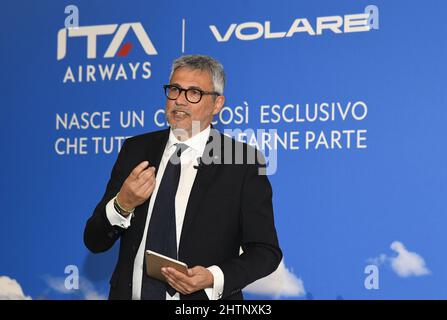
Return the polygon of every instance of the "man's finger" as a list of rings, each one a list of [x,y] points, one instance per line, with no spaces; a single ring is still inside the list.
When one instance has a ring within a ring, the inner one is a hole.
[[[169,285],[173,288],[178,292],[186,295],[187,293],[188,295],[187,291],[186,291],[182,288],[178,286],[170,280],[167,280]]]
[[[139,184],[136,188],[136,193],[140,194],[138,195],[146,194],[149,189],[151,188],[152,184],[155,184],[155,179],[148,179],[140,185]]]
[[[132,181],[132,183],[135,189],[139,189],[148,182],[155,180],[155,176],[153,167],[150,167],[149,169],[143,170],[137,178],[136,180]]]
[[[149,166],[149,167],[140,172],[139,176],[138,174],[138,179],[142,179],[142,177],[144,181],[146,176],[147,177],[148,177],[152,175],[156,176],[155,175],[155,167],[153,167]]]
[[[198,267],[194,267],[192,268],[187,269],[188,276],[191,277],[195,275],[200,269],[198,270],[197,271]]]
[[[189,282],[190,278],[186,275],[181,272],[180,272],[173,268],[169,268],[168,266],[167,270],[169,275],[175,279],[175,280],[189,284]]]
[[[143,197],[146,199],[150,198],[149,197],[152,193],[155,188],[155,179],[147,188],[143,193]]]
[[[166,273],[163,273],[169,285],[175,289],[176,290],[184,294],[187,294],[187,291],[185,287],[181,284],[176,281],[176,280]]]
[[[190,285],[188,281],[190,279],[182,273],[177,271],[177,270],[168,267],[164,270],[166,271],[162,271],[164,275],[179,285],[180,285],[183,287],[188,286]]]
[[[149,162],[147,161],[143,161],[132,170],[131,175],[135,178],[137,178],[141,172],[145,169],[146,169],[149,164]]]
[[[186,293],[187,292],[185,288],[180,284],[176,282],[171,278],[168,276],[167,275],[166,279],[169,285],[177,291],[182,293]]]

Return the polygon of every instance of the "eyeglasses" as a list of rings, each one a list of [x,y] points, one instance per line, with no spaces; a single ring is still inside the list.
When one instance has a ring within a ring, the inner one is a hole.
[[[165,85],[163,86],[165,93],[166,97],[171,100],[175,100],[181,95],[182,91],[185,91],[185,96],[187,101],[191,103],[199,103],[204,95],[214,95],[219,96],[220,94],[214,91],[210,92],[201,90],[196,88],[185,89],[175,85]]]

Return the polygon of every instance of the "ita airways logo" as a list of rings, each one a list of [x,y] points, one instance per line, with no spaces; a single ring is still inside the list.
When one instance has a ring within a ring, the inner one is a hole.
[[[139,42],[147,55],[157,55],[157,52],[153,44],[141,23],[136,22],[134,23],[125,23],[120,25],[116,24],[90,26],[86,26],[74,28],[64,28],[59,30],[57,38],[58,39],[57,50],[57,60],[61,60],[65,58],[67,53],[67,38],[85,37],[87,42],[87,59],[95,59],[97,56],[97,38],[100,36],[114,35],[104,55],[104,58],[112,58],[116,56],[127,56],[133,46],[133,44],[129,42],[122,44],[126,36],[131,29],[133,30]]]
[[[76,38],[84,39],[86,46],[85,58],[90,64],[80,65],[74,66],[68,65],[64,74],[62,83],[68,83],[127,80],[148,79],[151,77],[151,65],[150,61],[144,61],[116,63],[117,59],[128,56],[135,48],[142,48],[147,56],[153,56],[158,54],[156,49],[148,34],[143,26],[140,22],[135,22],[131,23],[99,25],[63,28],[58,31],[57,38],[57,60],[63,62],[70,59],[70,52],[66,48],[72,48],[72,45],[67,45],[69,41],[75,41]],[[96,58],[116,58],[110,63],[94,64]],[[129,32],[134,32],[138,43],[126,42],[126,38]],[[107,48],[104,50],[99,50],[97,45],[99,36],[101,39],[101,43],[105,43],[102,38],[106,38]],[[107,41],[109,37],[110,42]]]

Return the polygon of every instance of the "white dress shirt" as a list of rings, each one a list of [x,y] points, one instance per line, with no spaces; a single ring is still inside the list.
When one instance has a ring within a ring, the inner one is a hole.
[[[150,200],[144,233],[134,261],[132,295],[132,299],[137,300],[141,299],[142,278],[146,237],[154,203],[163,174],[167,164],[170,158],[176,149],[175,145],[180,142],[189,146],[180,156],[181,165],[181,173],[175,201],[177,250],[178,250],[181,232],[185,214],[191,190],[197,173],[197,169],[193,167],[198,165],[197,158],[202,157],[210,132],[210,126],[186,141],[180,141],[176,138],[171,130],[156,176],[156,184]],[[217,266],[211,266],[207,268],[213,275],[214,279],[213,288],[206,288],[205,291],[210,300],[218,300],[222,295],[224,284],[224,276],[222,270]],[[106,206],[106,214],[109,221],[112,225],[119,226],[126,229],[130,226],[133,214],[125,218],[115,211],[113,204],[114,199],[111,199]],[[179,292],[172,297],[166,292],[166,300],[180,300]]]

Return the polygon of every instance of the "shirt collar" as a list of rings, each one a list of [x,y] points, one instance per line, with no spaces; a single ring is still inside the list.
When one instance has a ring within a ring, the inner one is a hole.
[[[187,145],[189,148],[187,149],[192,149],[199,154],[202,155],[204,151],[207,142],[210,134],[211,126],[208,126],[208,127],[192,137],[187,140],[183,141],[178,140],[173,133],[172,129],[170,132],[169,137],[167,145],[167,150],[178,143],[182,143]]]

